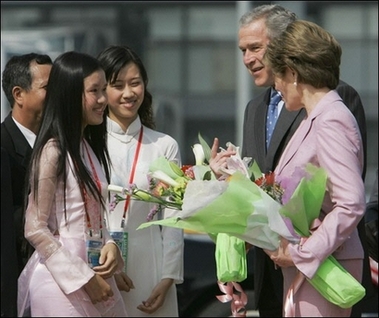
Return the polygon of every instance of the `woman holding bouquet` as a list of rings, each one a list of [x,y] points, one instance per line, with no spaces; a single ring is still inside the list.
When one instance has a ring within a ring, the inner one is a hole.
[[[181,165],[181,159],[178,144],[171,136],[154,130],[155,125],[153,117],[152,102],[152,97],[147,89],[148,79],[146,70],[141,60],[133,50],[126,46],[111,46],[102,51],[98,58],[105,70],[107,82],[108,108],[107,126],[108,130],[108,149],[112,161],[111,176],[111,184],[126,187],[130,184],[136,184],[138,188],[148,190],[150,185],[147,176],[151,162],[162,156]],[[151,227],[137,231],[138,226],[146,221],[154,205],[149,203],[132,200],[125,200],[124,204],[118,204],[115,209],[107,214],[107,225],[113,235],[118,241],[122,249],[126,266],[121,274],[115,276],[122,294],[129,314],[134,317],[141,316],[171,317],[178,316],[178,310],[175,284],[183,282],[183,230],[165,227]],[[167,217],[174,211],[166,209],[163,217]]]
[[[351,308],[344,309],[328,301],[310,285],[307,280],[303,280],[300,286],[293,287],[301,275],[312,279],[321,263],[332,254],[346,270],[360,282],[362,277],[363,251],[358,234],[357,225],[363,216],[365,209],[365,191],[362,179],[363,159],[363,151],[362,140],[356,120],[335,90],[339,80],[339,68],[342,51],[339,44],[332,35],[314,23],[300,20],[290,24],[282,35],[269,43],[265,57],[272,69],[275,76],[275,88],[280,92],[288,110],[293,111],[305,108],[307,115],[288,144],[275,170],[275,174],[280,178],[292,177],[296,178],[296,169],[309,163],[324,168],[327,174],[326,190],[319,218],[314,224],[311,237],[296,244],[291,244],[283,238],[277,251],[266,251],[274,262],[283,269],[284,281],[284,294],[293,289],[293,303],[287,301],[286,315],[309,317],[314,316],[335,317],[339,316],[350,317]]]

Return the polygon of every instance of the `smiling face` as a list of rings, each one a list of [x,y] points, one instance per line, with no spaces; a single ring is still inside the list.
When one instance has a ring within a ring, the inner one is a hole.
[[[263,57],[266,51],[266,48],[269,41],[265,24],[264,19],[259,19],[239,29],[239,48],[242,52],[243,58],[243,62],[251,75],[253,76],[255,83],[258,87],[263,87],[272,86],[274,83],[273,75],[270,68],[264,65],[263,61]]]
[[[83,98],[84,116],[84,126],[89,125],[100,125],[103,121],[103,116],[105,108],[107,103],[106,88],[106,81],[105,74],[103,70],[98,70],[93,73],[84,79],[84,94]]]
[[[109,117],[120,125],[125,131],[133,121],[137,118],[139,109],[143,101],[145,92],[145,86],[138,67],[134,62],[130,62],[121,69],[116,80],[112,83],[108,83],[107,90],[108,97]]]

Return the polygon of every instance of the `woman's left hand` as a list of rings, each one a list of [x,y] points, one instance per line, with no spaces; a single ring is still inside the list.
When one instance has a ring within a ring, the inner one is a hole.
[[[284,268],[294,266],[292,259],[288,250],[288,247],[289,241],[282,237],[281,236],[280,243],[280,244],[277,250],[272,251],[264,249],[265,253],[269,256],[274,263],[280,267]]]
[[[102,265],[94,267],[93,270],[103,278],[106,279],[111,277],[118,269],[119,261],[121,256],[119,256],[119,249],[116,244],[112,243],[106,243],[101,250],[101,254],[100,256],[99,263]]]
[[[154,288],[151,293],[148,299],[137,306],[137,308],[143,312],[150,314],[154,313],[154,312],[162,306],[165,300],[166,295],[168,290],[174,282],[173,279],[167,278],[165,278],[160,281]]]

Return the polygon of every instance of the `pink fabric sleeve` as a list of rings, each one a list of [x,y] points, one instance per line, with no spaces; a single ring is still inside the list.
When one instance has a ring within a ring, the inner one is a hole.
[[[64,292],[68,294],[82,287],[95,274],[79,256],[71,254],[70,250],[65,248],[53,233],[54,229],[50,229],[48,225],[52,213],[55,213],[55,197],[57,189],[57,168],[59,152],[53,141],[49,141],[42,151],[39,165],[38,180],[38,196],[35,198],[35,191],[33,181],[33,175],[31,181],[31,191],[26,212],[25,231],[25,236],[38,253],[57,283]]]

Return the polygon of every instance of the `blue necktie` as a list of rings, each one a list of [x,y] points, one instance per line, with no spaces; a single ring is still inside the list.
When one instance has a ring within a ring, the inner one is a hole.
[[[275,90],[271,97],[270,103],[268,109],[266,121],[266,149],[268,148],[274,128],[278,117],[278,104],[281,99],[281,95],[276,91]]]

